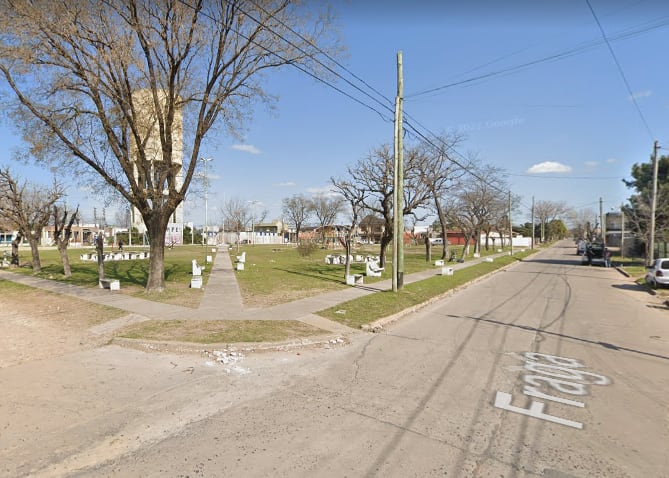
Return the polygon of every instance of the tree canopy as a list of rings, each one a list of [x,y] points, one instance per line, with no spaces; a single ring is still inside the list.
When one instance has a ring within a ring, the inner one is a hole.
[[[301,8],[298,3],[285,0],[258,2],[242,0],[121,0],[65,2],[46,0],[0,0],[0,75],[5,81],[5,89],[15,100],[13,113],[33,156],[42,162],[57,158],[59,163],[79,172],[93,172],[139,212],[150,236],[151,260],[147,291],[164,289],[164,243],[166,226],[175,210],[184,199],[196,169],[205,136],[219,124],[237,133],[255,102],[273,100],[263,87],[263,72],[287,64],[302,64],[313,68],[326,58],[325,52],[335,53],[338,44],[327,15],[318,15],[313,7]]]

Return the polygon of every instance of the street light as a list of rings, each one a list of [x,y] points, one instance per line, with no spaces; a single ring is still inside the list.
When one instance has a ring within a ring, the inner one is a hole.
[[[255,217],[254,216],[254,206],[261,203],[259,202],[261,201],[253,200],[248,200],[250,201],[246,201],[252,206],[251,217],[251,234],[252,240],[251,244],[255,244],[254,222]]]
[[[204,188],[205,210],[205,234],[206,240],[205,245],[208,244],[208,185],[207,166],[208,162],[212,161],[213,158],[199,158],[204,164]]]

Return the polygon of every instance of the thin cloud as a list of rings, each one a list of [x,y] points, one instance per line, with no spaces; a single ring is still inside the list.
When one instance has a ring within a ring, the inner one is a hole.
[[[253,154],[260,154],[260,150],[254,146],[253,145],[243,144],[234,144],[236,145],[232,145],[232,149]]]
[[[287,182],[276,183],[275,186],[278,187],[292,187],[296,186],[296,183],[291,181],[287,181]]]
[[[614,164],[619,162],[619,160],[615,158],[610,158],[606,160],[607,165],[608,164]]]
[[[650,97],[652,95],[652,91],[650,90],[645,90],[637,92],[636,92],[632,94],[632,95],[627,98],[630,100],[634,100],[642,98]]]
[[[596,168],[599,164],[599,162],[597,161],[586,161],[584,164],[586,167],[587,168],[591,170]]]
[[[547,161],[542,163],[536,164],[529,168],[527,171],[528,174],[534,174],[557,173],[567,173],[572,171],[571,167],[558,162]]]
[[[337,193],[330,188],[332,187],[324,186],[326,187],[317,188],[313,187],[311,188],[307,188],[307,192],[314,196],[323,196],[330,197],[335,196],[339,193]]]

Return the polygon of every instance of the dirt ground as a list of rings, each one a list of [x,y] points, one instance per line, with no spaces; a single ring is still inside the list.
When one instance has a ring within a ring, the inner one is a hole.
[[[275,346],[262,354],[219,348],[213,344],[203,345],[133,341],[110,341],[124,326],[147,319],[143,317],[68,297],[5,283],[0,290],[1,332],[0,337],[0,477],[63,477],[80,471],[85,476],[97,476],[96,467],[160,442],[170,436],[176,436],[192,424],[219,413],[231,406],[266,394],[294,376],[310,373],[325,366],[322,355],[337,349],[344,349],[342,340],[327,346],[301,346],[296,350],[286,346]]]
[[[96,305],[73,298],[27,288],[13,293],[5,293],[0,296],[0,308],[3,312],[2,317],[2,334],[0,334],[0,368],[16,365],[24,362],[58,356],[68,353],[92,348],[102,345],[110,340],[111,336],[101,325],[122,318],[126,313],[106,307]]]

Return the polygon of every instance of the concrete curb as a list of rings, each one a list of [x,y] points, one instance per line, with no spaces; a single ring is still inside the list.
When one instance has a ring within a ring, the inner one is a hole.
[[[445,298],[449,297],[462,290],[488,278],[495,274],[506,270],[522,261],[521,259],[476,278],[464,284],[449,290],[424,302],[405,309],[395,314],[377,320],[368,324],[361,325],[361,330],[376,333],[381,332],[384,327],[398,321],[405,316],[415,312]]]
[[[193,354],[198,353],[205,354],[220,350],[247,353],[298,350],[308,348],[331,348],[348,345],[351,341],[343,335],[328,335],[312,338],[305,338],[298,340],[294,340],[274,342],[206,343],[158,341],[143,339],[134,339],[118,337],[111,339],[110,344],[133,349],[152,352],[166,352],[178,354]]]

